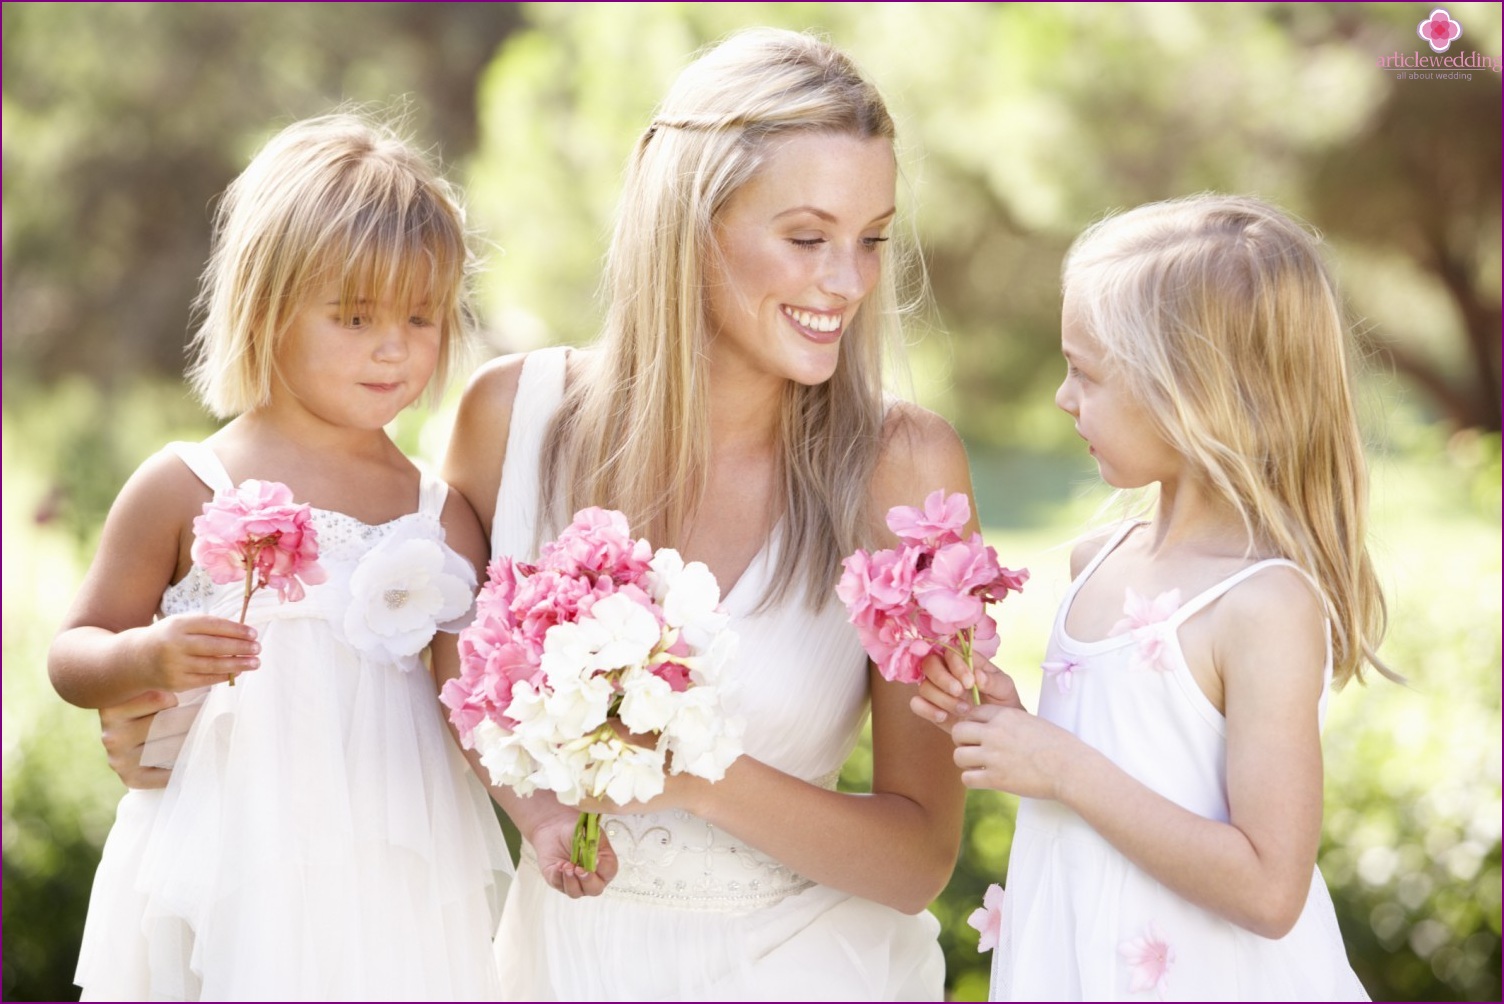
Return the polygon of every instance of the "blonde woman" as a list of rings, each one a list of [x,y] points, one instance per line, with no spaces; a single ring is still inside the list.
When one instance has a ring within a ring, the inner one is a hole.
[[[1385,627],[1384,603],[1366,550],[1366,468],[1348,384],[1341,308],[1312,233],[1269,204],[1247,198],[1204,196],[1142,207],[1099,223],[1079,238],[1065,262],[1062,346],[1068,369],[1055,401],[1071,418],[1108,484],[1123,490],[1159,486],[1152,519],[1129,522],[1081,544],[1072,556],[1073,581],[1054,624],[1037,718],[1019,709],[1010,685],[952,727],[965,784],[1022,795],[994,961],[993,1000],[1054,1000],[1367,1000],[1345,954],[1330,896],[1315,865],[1322,815],[1321,723],[1330,689],[1356,678],[1377,647]],[[958,665],[925,683],[915,712],[946,725],[972,673]],[[984,666],[983,690],[1004,678]]]
[[[678,774],[651,804],[599,806],[621,870],[599,898],[566,899],[584,877],[566,867],[539,868],[526,848],[496,942],[502,982],[515,999],[940,999],[944,985],[937,922],[924,910],[950,877],[961,831],[963,796],[946,736],[908,713],[909,689],[874,674],[833,591],[841,558],[855,548],[885,544],[884,514],[892,504],[918,504],[934,488],[970,492],[966,455],[953,429],[930,413],[884,398],[882,358],[899,336],[893,245],[896,175],[893,124],[880,96],[843,54],[811,35],[761,29],[737,35],[705,53],[684,71],[640,138],[631,159],[609,259],[609,312],[600,342],[588,351],[551,350],[498,360],[476,375],[462,403],[444,472],[492,528],[491,551],[525,557],[587,504],[624,510],[636,532],[706,563],[717,578],[741,641],[729,702],[746,723],[745,753],[717,784]],[[859,795],[836,791],[836,778],[871,710],[874,790]]]

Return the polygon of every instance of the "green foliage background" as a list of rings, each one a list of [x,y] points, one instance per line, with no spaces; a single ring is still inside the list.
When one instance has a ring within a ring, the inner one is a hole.
[[[988,542],[1035,574],[1027,593],[1000,608],[1006,666],[1031,690],[1054,606],[1065,586],[1066,542],[1096,516],[1102,496],[1050,398],[1058,373],[1058,263],[1075,231],[1109,209],[1210,188],[1261,193],[1307,216],[1326,230],[1369,358],[1363,405],[1375,463],[1375,555],[1391,599],[1393,630],[1382,654],[1412,680],[1350,688],[1333,698],[1326,734],[1326,817],[1321,859],[1354,964],[1376,1000],[1500,999],[1500,828],[1499,75],[1475,71],[1473,81],[1396,80],[1377,58],[1414,49],[1424,4],[1235,5],[875,4],[389,5],[7,4],[4,9],[5,317],[3,519],[4,999],[66,1000],[89,883],[120,789],[99,751],[96,716],[62,705],[45,681],[45,649],[93,548],[104,512],[130,470],[167,439],[202,437],[213,428],[177,381],[193,281],[207,246],[207,205],[273,127],[345,100],[386,102],[405,94],[413,127],[468,185],[475,222],[496,245],[484,291],[489,351],[592,338],[600,317],[594,290],[625,155],[668,82],[697,47],[745,24],[825,30],[876,78],[899,118],[904,174],[900,208],[928,265],[929,299],[910,325],[913,390],[968,436]],[[972,794],[959,868],[938,902],[953,999],[985,999],[987,963],[964,920],[1005,869],[1014,808],[1006,795]],[[433,458],[447,436],[448,410],[403,416],[397,434],[406,449]],[[1498,5],[1456,4],[1467,47],[1500,57]],[[842,783],[864,786],[871,763],[859,749]]]

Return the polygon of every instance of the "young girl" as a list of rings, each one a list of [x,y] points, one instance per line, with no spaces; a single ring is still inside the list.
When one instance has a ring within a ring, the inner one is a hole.
[[[1311,232],[1253,198],[1203,196],[1139,208],[1096,225],[1077,241],[1065,264],[1062,345],[1069,369],[1055,401],[1074,421],[1106,481],[1120,490],[1159,485],[1155,514],[1087,541],[1071,556],[1074,579],[1052,629],[1037,718],[1020,708],[1005,677],[986,666],[978,675],[991,699],[973,711],[960,698],[974,674],[962,664],[935,661],[913,709],[951,729],[965,783],[1022,795],[994,959],[994,1000],[1367,1000],[1345,956],[1330,897],[1315,866],[1321,823],[1322,769],[1319,732],[1329,689],[1356,677],[1383,635],[1385,607],[1364,545],[1366,472],[1350,396],[1340,306]]]
[[[273,139],[229,189],[218,211],[214,251],[204,277],[193,383],[211,411],[234,420],[201,444],[176,443],[147,460],[128,482],[109,515],[96,559],[50,653],[49,670],[59,694],[82,707],[105,707],[153,690],[205,693],[165,791],[132,791],[123,799],[96,879],[77,976],[86,1000],[496,999],[491,946],[498,882],[511,869],[492,808],[448,732],[420,651],[467,613],[486,543],[467,503],[405,459],[382,428],[442,376],[466,332],[467,241],[457,197],[423,160],[389,130],[346,115],[293,124]],[[325,580],[291,603],[261,590],[240,625],[242,584],[216,585],[191,557],[194,519],[213,496],[248,479],[282,482],[311,510]],[[434,657],[453,657],[452,634],[439,636]]]

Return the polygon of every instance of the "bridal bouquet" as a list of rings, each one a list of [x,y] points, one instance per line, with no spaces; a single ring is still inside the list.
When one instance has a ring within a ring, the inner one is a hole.
[[[996,623],[986,612],[986,606],[1022,589],[1029,572],[1000,567],[994,548],[984,545],[978,532],[963,540],[961,532],[971,516],[967,496],[937,490],[928,496],[922,508],[894,506],[887,515],[887,526],[900,538],[900,547],[869,553],[861,549],[845,559],[837,594],[847,607],[863,645],[885,679],[909,683],[922,681],[921,659],[934,652],[949,649],[969,661],[974,652],[990,659],[998,649]]]
[[[741,751],[741,727],[722,710],[718,683],[734,652],[736,636],[728,627],[717,581],[702,562],[685,563],[675,549],[652,550],[646,541],[631,538],[625,516],[615,511],[591,508],[580,511],[558,539],[543,545],[536,566],[501,556],[493,561],[477,601],[475,621],[459,635],[461,675],[445,684],[441,696],[465,746],[477,750],[493,781],[526,795],[539,788],[552,791],[564,805],[602,796],[620,804],[661,794],[666,773],[686,772],[717,781]],[[581,813],[571,860],[593,871],[599,836],[597,813]]]

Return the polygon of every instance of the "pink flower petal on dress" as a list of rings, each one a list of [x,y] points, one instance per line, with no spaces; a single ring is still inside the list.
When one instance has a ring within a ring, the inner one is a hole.
[[[1044,662],[1041,667],[1047,677],[1054,680],[1060,693],[1067,694],[1072,690],[1074,673],[1081,668],[1081,664],[1074,660],[1052,660]]]
[[[1179,588],[1162,593],[1150,602],[1129,586],[1125,591],[1124,617],[1114,624],[1108,636],[1124,634],[1167,620],[1181,605]]]
[[[1130,975],[1129,993],[1153,992],[1162,995],[1168,985],[1167,976],[1175,961],[1174,949],[1154,922],[1149,921],[1140,937],[1126,940],[1119,946],[1119,953],[1129,967]]]
[[[1000,941],[1003,918],[1002,910],[1004,891],[996,882],[989,885],[984,895],[983,906],[972,912],[967,921],[968,924],[980,933],[978,952],[986,952],[994,949]]]
[[[1136,670],[1145,670],[1157,672],[1168,672],[1171,666],[1168,660],[1169,644],[1169,635],[1164,627],[1149,627],[1134,632],[1136,647],[1131,660],[1131,667]]]

